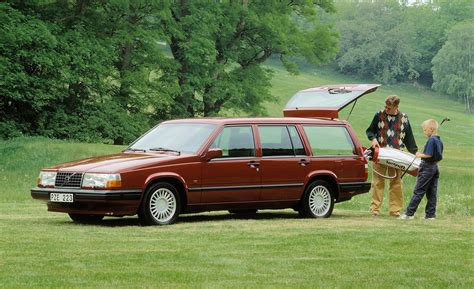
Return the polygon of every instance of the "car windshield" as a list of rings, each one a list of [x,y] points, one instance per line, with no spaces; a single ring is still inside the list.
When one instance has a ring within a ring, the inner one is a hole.
[[[195,154],[217,126],[213,124],[195,123],[172,123],[170,124],[162,124],[149,131],[129,147],[128,150],[141,151],[139,150],[150,151],[178,152]]]

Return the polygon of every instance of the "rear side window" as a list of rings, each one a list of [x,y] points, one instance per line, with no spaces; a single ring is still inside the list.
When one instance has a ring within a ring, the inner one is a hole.
[[[262,156],[285,156],[306,155],[302,142],[296,129],[296,127],[292,126],[259,126],[259,132],[262,150]]]
[[[356,153],[354,145],[346,128],[341,126],[304,126],[304,129],[310,143],[312,149],[313,155],[317,156],[338,155],[355,155]]]
[[[223,153],[223,157],[250,157],[255,156],[255,148],[253,135],[251,126],[236,126],[234,127],[225,127],[215,140],[211,146],[213,148],[220,148]]]
[[[260,138],[262,149],[262,156],[294,156],[294,152],[290,137],[288,130],[286,126],[259,126],[259,130]]]

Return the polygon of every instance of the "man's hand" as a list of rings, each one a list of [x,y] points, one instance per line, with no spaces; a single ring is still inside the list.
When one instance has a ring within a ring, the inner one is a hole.
[[[371,147],[373,148],[377,147],[381,147],[380,146],[376,138],[374,138],[371,143]]]

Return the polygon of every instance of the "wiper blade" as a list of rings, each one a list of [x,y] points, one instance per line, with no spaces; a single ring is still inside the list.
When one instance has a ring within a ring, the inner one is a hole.
[[[146,152],[146,150],[144,149],[128,148],[127,148],[121,152],[130,151],[135,151]]]
[[[168,152],[172,152],[176,153],[180,155],[181,153],[181,152],[176,150],[164,148],[162,147],[159,147],[155,148],[151,148],[148,150],[153,151],[159,151]]]

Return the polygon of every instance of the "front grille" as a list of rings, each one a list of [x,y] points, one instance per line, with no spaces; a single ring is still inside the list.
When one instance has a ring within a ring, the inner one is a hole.
[[[76,188],[80,188],[82,183],[83,173],[65,172],[58,172],[56,178],[55,183],[55,187],[61,187]]]

